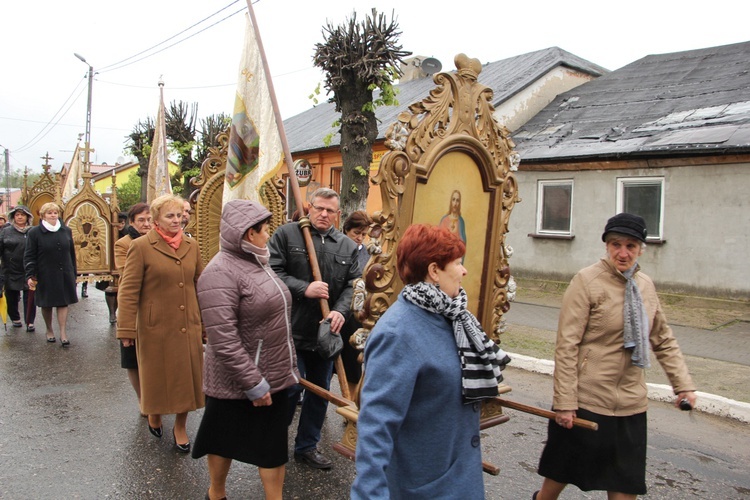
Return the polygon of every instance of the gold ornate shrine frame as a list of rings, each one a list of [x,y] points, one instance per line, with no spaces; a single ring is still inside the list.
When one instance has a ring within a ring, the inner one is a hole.
[[[49,202],[55,202],[62,207],[62,200],[59,174],[50,174],[51,165],[47,161],[52,158],[48,155],[44,157],[45,162],[42,166],[43,171],[41,175],[31,187],[28,186],[28,169],[24,172],[23,193],[20,201],[29,208],[34,218],[34,225],[38,225],[40,221],[39,211],[42,205]]]
[[[451,214],[454,195],[458,192],[460,211],[450,229],[456,230],[467,246],[465,262],[469,275],[477,275],[471,290],[464,284],[470,299],[469,306],[492,338],[497,341],[505,328],[504,314],[509,310],[513,287],[508,260],[512,251],[504,244],[510,215],[516,202],[520,201],[515,175],[520,159],[506,128],[498,124],[493,115],[492,90],[476,81],[482,67],[478,60],[459,54],[455,59],[457,71],[453,73],[439,73],[432,78],[436,85],[427,98],[410,106],[387,131],[385,144],[390,151],[383,156],[378,173],[371,181],[381,187],[382,209],[374,214],[368,247],[371,257],[363,273],[364,293],[355,292],[363,302],[358,314],[364,326],[352,337],[352,344],[362,350],[372,328],[380,317],[395,300],[403,286],[396,269],[396,252],[400,238],[408,226],[415,223],[442,224]],[[356,447],[358,410],[356,404],[339,407],[336,411],[348,420],[341,442],[334,444],[335,450],[353,460]],[[483,401],[479,425],[483,430],[509,420],[497,399]],[[483,462],[485,472],[498,475],[500,469]],[[511,390],[503,383],[498,390],[502,394]],[[472,308],[471,293],[477,294]]]
[[[476,293],[473,311],[491,337],[497,341],[504,328],[503,314],[509,310],[508,284],[511,278],[508,261],[510,252],[504,244],[511,212],[519,198],[515,174],[520,158],[506,128],[498,124],[493,115],[492,90],[476,81],[482,67],[478,60],[459,54],[455,59],[457,73],[437,73],[433,79],[437,86],[425,99],[410,106],[386,132],[386,145],[390,150],[381,160],[379,172],[371,181],[381,187],[382,210],[373,214],[374,224],[370,232],[371,239],[381,253],[372,256],[363,274],[367,296],[362,314],[364,330],[369,331],[403,287],[396,270],[396,251],[400,237],[410,224],[420,222],[439,224],[446,211],[435,214],[432,206],[448,208],[451,193],[463,188],[462,203],[473,204],[473,210],[463,214],[467,236],[466,266],[470,275],[474,272],[476,286],[467,293]]]
[[[110,281],[116,287],[118,275],[114,262],[114,244],[120,236],[117,227],[119,210],[115,178],[112,179],[112,193],[109,203],[93,188],[91,172],[83,172],[79,181],[79,191],[64,203],[62,217],[65,223],[71,230],[76,253],[77,281],[82,282]]]

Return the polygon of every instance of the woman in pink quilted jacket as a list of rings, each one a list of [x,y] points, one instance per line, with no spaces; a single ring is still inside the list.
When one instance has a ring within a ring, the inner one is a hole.
[[[218,499],[226,496],[226,480],[232,460],[257,465],[266,499],[281,499],[288,453],[287,440],[287,388],[298,383],[299,376],[290,326],[291,296],[287,288],[268,265],[269,253],[268,249],[270,212],[259,203],[246,200],[232,200],[223,209],[220,231],[221,249],[202,273],[197,286],[199,301],[207,336],[204,372],[205,411],[193,448],[193,459],[207,455],[210,485],[206,498]],[[259,496],[247,493],[241,496]]]

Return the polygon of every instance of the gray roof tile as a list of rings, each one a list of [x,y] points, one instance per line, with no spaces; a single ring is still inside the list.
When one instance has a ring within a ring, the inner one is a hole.
[[[691,152],[716,154],[717,150],[737,153],[750,151],[750,42],[667,54],[650,55],[560,95],[514,134],[513,138],[523,161],[557,161],[573,159],[637,156]]]

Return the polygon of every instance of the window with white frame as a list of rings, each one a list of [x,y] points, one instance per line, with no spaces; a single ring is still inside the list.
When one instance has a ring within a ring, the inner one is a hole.
[[[646,223],[648,234],[647,240],[663,240],[664,185],[664,177],[630,177],[630,178],[617,178],[617,212],[631,213],[643,217]]]
[[[573,180],[538,180],[538,199],[536,232],[540,234],[563,235],[571,235],[572,229],[571,217],[572,211]]]

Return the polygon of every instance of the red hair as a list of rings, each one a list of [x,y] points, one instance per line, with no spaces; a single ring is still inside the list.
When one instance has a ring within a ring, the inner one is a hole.
[[[464,256],[466,248],[462,240],[447,229],[426,224],[416,224],[408,227],[398,244],[397,253],[397,269],[400,277],[404,284],[412,284],[422,281],[427,277],[429,264],[435,262],[441,270],[450,262]]]

